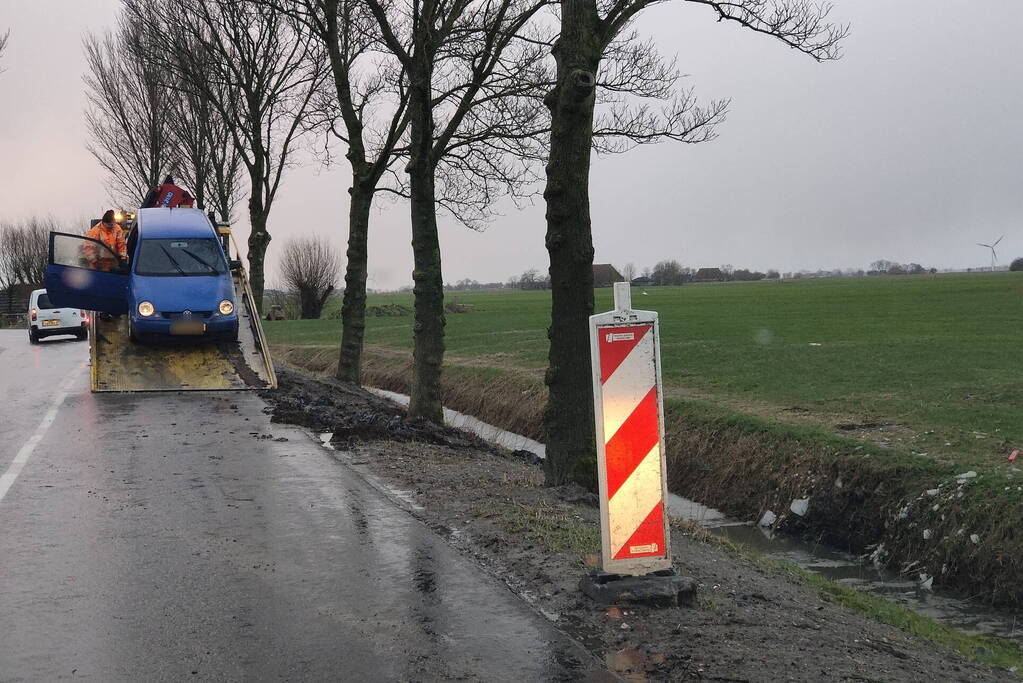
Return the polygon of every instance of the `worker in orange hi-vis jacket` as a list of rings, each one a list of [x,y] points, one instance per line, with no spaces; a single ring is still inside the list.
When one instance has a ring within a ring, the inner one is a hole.
[[[115,222],[115,213],[112,209],[104,213],[101,221],[92,227],[86,234],[87,238],[100,242],[123,260],[127,260],[127,249],[124,234],[120,225]],[[83,247],[83,252],[91,268],[95,270],[112,271],[118,267],[118,262],[109,253],[90,242],[86,242]]]

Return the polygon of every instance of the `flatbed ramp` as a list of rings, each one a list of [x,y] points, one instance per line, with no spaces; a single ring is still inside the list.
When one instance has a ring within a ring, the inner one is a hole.
[[[180,343],[154,344],[133,343],[129,336],[126,315],[104,321],[94,315],[91,330],[91,386],[93,392],[125,392],[215,390],[247,390],[276,388],[277,382],[269,352],[247,283],[243,275],[236,273],[234,277],[235,292],[242,293],[239,310],[239,339],[237,344],[202,342],[185,339]]]

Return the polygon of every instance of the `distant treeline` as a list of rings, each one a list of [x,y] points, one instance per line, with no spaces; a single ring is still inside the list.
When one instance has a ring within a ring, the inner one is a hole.
[[[938,270],[915,262],[903,263],[882,259],[871,262],[867,269],[819,269],[815,271],[807,269],[782,273],[775,269],[769,269],[764,272],[743,268],[736,268],[729,264],[713,267],[696,268],[684,266],[677,260],[664,260],[651,267],[637,268],[632,262],[620,267],[594,265],[594,280],[596,286],[607,286],[612,282],[628,281],[636,285],[649,286],[681,285],[691,283],[770,280],[785,279],[808,279],[894,275],[912,275],[935,274]],[[510,277],[506,282],[481,282],[468,278],[444,285],[450,291],[505,289],[523,289],[527,290],[548,289],[550,285],[549,275],[539,269],[531,268],[519,275]],[[1023,258],[1016,258],[1009,269],[1023,272]]]

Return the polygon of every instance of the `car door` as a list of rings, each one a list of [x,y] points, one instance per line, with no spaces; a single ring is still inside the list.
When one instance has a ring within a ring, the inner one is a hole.
[[[56,232],[50,232],[49,255],[45,282],[50,301],[56,306],[74,308],[117,314],[125,313],[127,309],[127,291],[129,275],[126,265],[113,251],[100,242],[83,236]]]

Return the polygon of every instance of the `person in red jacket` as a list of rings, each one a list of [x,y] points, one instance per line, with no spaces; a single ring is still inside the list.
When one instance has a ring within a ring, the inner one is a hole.
[[[86,233],[86,237],[101,243],[123,260],[127,260],[127,247],[123,231],[120,225],[115,222],[115,213],[112,209],[104,213],[101,221],[95,225]],[[91,268],[95,270],[110,271],[115,270],[118,266],[118,262],[109,253],[90,242],[86,242],[83,247],[83,252]]]

